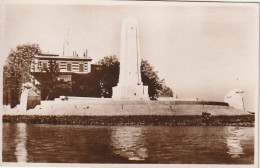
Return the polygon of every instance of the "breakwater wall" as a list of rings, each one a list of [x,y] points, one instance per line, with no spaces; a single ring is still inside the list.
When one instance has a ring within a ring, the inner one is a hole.
[[[148,115],[118,116],[62,116],[46,115],[42,116],[38,115],[14,115],[16,116],[8,115],[3,115],[3,123],[17,123],[22,122],[30,124],[57,124],[80,125],[138,125],[155,125],[178,126],[204,126],[202,125],[211,126],[254,126],[255,122],[255,115],[247,115],[219,116],[212,116],[205,114],[207,115],[190,115],[180,116],[182,115],[174,116]]]

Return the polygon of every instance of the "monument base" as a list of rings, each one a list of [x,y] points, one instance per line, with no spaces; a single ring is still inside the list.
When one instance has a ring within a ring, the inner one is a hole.
[[[112,88],[113,94],[112,98],[115,99],[123,99],[140,100],[149,100],[148,90],[148,86],[139,85],[125,86],[121,86],[119,83],[119,85]]]

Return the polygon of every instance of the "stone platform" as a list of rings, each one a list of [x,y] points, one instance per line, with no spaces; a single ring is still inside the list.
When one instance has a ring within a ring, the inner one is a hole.
[[[18,109],[3,110],[3,115],[39,115],[43,116],[52,115],[58,116],[62,115],[77,116],[137,116],[151,115],[160,116],[181,116],[185,115],[200,116],[204,113],[208,113],[213,116],[221,116],[225,115],[229,116],[236,115],[250,115],[250,113],[242,110],[238,110],[231,107],[226,103],[222,102],[202,101],[189,101],[167,100],[158,100],[154,101],[148,100],[122,100],[101,98],[69,97],[68,100],[62,100],[59,98],[52,101],[41,101],[41,105],[37,105],[34,110],[32,109],[25,111]]]

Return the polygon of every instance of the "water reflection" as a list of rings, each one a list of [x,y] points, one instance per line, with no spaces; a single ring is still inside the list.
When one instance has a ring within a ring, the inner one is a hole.
[[[225,127],[226,141],[227,146],[229,149],[228,154],[231,155],[231,158],[238,158],[245,153],[243,151],[242,144],[241,146],[242,141],[246,141],[250,138],[247,133],[248,132],[246,128],[236,127]]]
[[[33,124],[26,125],[22,123],[18,124],[3,123],[3,162],[27,162],[50,163],[140,163],[185,164],[254,164],[254,127],[234,127],[230,126],[226,127],[216,127],[194,126],[190,127],[152,126],[88,126]]]
[[[114,153],[126,158],[128,158],[128,160],[144,160],[148,157],[146,145],[145,147],[145,140],[144,129],[141,127],[136,127],[126,126],[124,127],[114,127],[112,132],[111,139],[114,152]]]
[[[25,123],[18,123],[17,126],[17,135],[15,140],[16,144],[16,148],[15,155],[18,163],[19,162],[27,162],[27,157],[26,142],[27,138],[26,125]]]

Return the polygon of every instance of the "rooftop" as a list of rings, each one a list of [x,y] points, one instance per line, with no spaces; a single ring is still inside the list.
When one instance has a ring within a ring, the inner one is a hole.
[[[70,61],[68,60],[72,61],[74,60],[81,61],[90,61],[93,59],[89,57],[85,57],[71,56],[60,56],[56,54],[49,54],[41,53],[36,55],[35,54],[35,58],[37,58],[41,60],[66,60]]]
[[[41,56],[60,56],[58,54],[54,54],[44,53],[40,53],[36,55]]]

